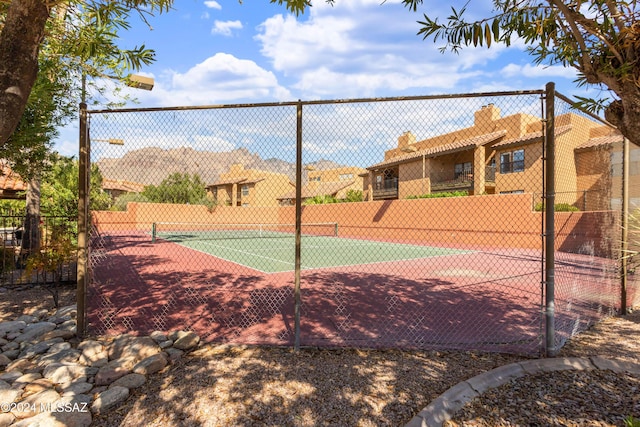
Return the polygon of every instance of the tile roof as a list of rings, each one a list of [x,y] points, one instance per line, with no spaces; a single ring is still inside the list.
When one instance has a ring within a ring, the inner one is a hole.
[[[302,188],[302,193],[301,195],[303,199],[310,198],[317,196],[328,195],[334,195],[339,192],[339,191],[352,185],[355,181],[342,181],[338,182],[321,182],[316,185],[307,185]],[[295,199],[297,191],[293,190],[277,198],[278,200],[289,199]]]
[[[27,184],[11,169],[6,161],[0,159],[0,199],[5,198],[17,198],[17,192],[23,191],[27,191]]]
[[[112,190],[121,191],[125,192],[138,193],[143,191],[146,185],[123,180],[107,179],[106,177],[102,182],[102,188],[105,190]]]
[[[422,158],[423,156],[432,157],[466,150],[473,147],[477,147],[494,141],[506,135],[507,130],[501,130],[481,135],[466,139],[456,141],[446,144],[394,157],[385,161],[366,167],[369,171],[380,167],[400,164],[412,160]]]
[[[543,137],[543,131],[538,131],[525,134],[517,138],[510,139],[501,141],[497,143],[493,146],[494,148],[507,146],[512,145],[531,143]],[[566,125],[564,126],[560,126],[555,129],[555,136],[561,135],[571,130],[571,125]]]
[[[623,140],[623,136],[619,134],[613,134],[605,136],[596,138],[592,138],[588,140],[584,143],[577,147],[576,147],[574,151],[584,151],[595,148],[604,148],[609,149],[615,143],[621,143]]]
[[[223,181],[219,181],[208,185],[205,187],[209,188],[213,187],[230,185],[237,184],[254,184],[262,181],[267,179],[263,177],[250,179],[246,177],[241,177],[243,178],[230,179]]]

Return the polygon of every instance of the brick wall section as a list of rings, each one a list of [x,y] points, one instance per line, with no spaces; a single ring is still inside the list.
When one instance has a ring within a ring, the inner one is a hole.
[[[455,247],[488,248],[517,248],[536,249],[542,247],[541,234],[542,213],[532,211],[532,196],[528,194],[504,194],[506,195],[474,196],[434,199],[399,200],[302,206],[302,223],[338,222],[340,236],[412,243],[423,243]],[[129,203],[127,212],[93,212],[93,218],[101,231],[118,231],[129,230],[150,231],[153,222],[190,222],[212,224],[253,223],[276,223],[293,224],[295,220],[295,206],[267,207],[236,207],[218,206],[211,210],[204,206],[140,203]],[[558,250],[610,257],[615,249],[617,232],[611,232],[618,224],[617,213],[612,211],[594,212],[556,212],[556,246]]]

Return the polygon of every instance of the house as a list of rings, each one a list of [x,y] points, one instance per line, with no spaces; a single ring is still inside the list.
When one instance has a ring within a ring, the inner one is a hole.
[[[289,177],[284,174],[252,169],[244,169],[243,164],[235,164],[230,167],[229,172],[220,174],[218,181],[206,186],[207,190],[211,195],[215,203],[219,205],[238,206],[274,206],[278,205],[278,196],[286,191],[290,188],[291,184]]]
[[[118,197],[124,194],[133,193],[140,193],[144,191],[145,185],[137,183],[124,180],[119,180],[103,178],[102,183],[102,189],[110,195],[114,200]]]
[[[27,184],[13,171],[5,160],[0,159],[0,199],[24,199],[25,195],[24,193],[27,189]]]
[[[475,112],[473,126],[419,141],[411,132],[406,132],[398,138],[397,147],[386,152],[384,161],[367,167],[370,177],[370,200],[398,199],[440,192],[463,191],[470,195],[517,193],[533,193],[539,201],[542,195],[543,155],[543,121],[538,117],[524,113],[518,113],[503,117],[499,108],[492,103]],[[608,178],[609,162],[604,166],[595,159],[588,161],[587,157],[597,155],[608,157],[607,151],[601,148],[623,139],[610,128],[598,122],[573,113],[556,116],[555,123],[556,161],[557,172],[556,187],[556,203],[583,204],[585,191],[595,192],[593,180],[600,180],[601,189]],[[599,172],[594,172],[594,168],[600,168]]]
[[[304,168],[307,176],[306,183],[301,190],[301,195],[302,201],[316,197],[327,196],[340,200],[346,199],[349,191],[352,190],[363,192],[365,181],[368,176],[366,169],[350,166],[343,167],[321,170],[316,170],[312,167]],[[279,205],[295,205],[296,195],[295,185],[294,188],[278,197]]]

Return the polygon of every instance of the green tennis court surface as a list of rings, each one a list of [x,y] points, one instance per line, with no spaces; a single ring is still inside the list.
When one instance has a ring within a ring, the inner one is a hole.
[[[295,238],[289,234],[272,235],[261,230],[232,237],[196,231],[186,231],[154,234],[154,240],[173,242],[198,251],[266,273],[293,271],[295,258],[294,248]],[[374,241],[337,237],[331,231],[330,235],[303,235],[301,239],[301,266],[303,270],[398,261],[470,253],[469,251],[435,247]]]

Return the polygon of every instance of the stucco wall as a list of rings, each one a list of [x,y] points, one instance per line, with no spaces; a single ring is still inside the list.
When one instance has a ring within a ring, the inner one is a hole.
[[[338,222],[339,226],[339,236],[345,237],[475,248],[523,248],[534,249],[542,247],[541,232],[543,213],[532,211],[532,194],[507,194],[487,196],[474,196],[434,199],[396,200],[302,206],[302,223]],[[94,212],[93,217],[101,231],[138,230],[150,230],[152,222],[189,222],[219,224],[244,223],[278,223],[295,224],[295,206],[237,208],[220,206],[211,211],[204,206],[139,203],[129,203],[127,212]],[[598,256],[610,256],[615,243],[611,232],[616,226],[616,213],[611,211],[594,212],[556,212],[556,247],[561,251],[592,254]]]

